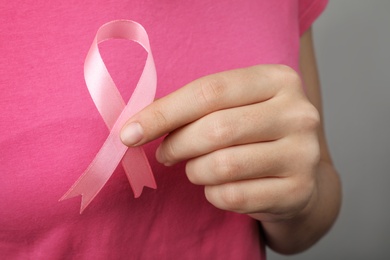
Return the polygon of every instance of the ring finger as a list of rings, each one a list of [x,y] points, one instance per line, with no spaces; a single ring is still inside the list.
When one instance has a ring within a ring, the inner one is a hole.
[[[286,158],[290,156],[291,151],[286,151],[283,146],[283,140],[269,142],[249,144],[230,147],[207,154],[190,160],[186,165],[186,173],[190,181],[195,184],[202,185],[216,185],[244,180],[272,177],[285,177],[284,173],[288,173],[288,168],[286,164]]]

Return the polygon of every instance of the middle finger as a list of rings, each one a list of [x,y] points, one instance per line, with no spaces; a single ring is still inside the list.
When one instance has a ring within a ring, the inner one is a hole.
[[[260,142],[264,142],[276,140],[284,136],[287,126],[282,117],[278,115],[279,111],[275,100],[269,100],[264,102],[228,109],[217,111],[207,115],[200,119],[173,132],[166,137],[160,146],[156,154],[158,161],[167,165],[171,165],[180,161],[196,157],[224,148],[231,146]]]

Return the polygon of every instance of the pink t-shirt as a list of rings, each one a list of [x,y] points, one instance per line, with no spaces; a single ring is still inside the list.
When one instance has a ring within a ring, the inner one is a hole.
[[[109,132],[90,97],[83,78],[83,61],[99,26],[111,20],[130,19],[141,23],[148,32],[157,69],[158,79],[157,97],[162,97],[198,77],[221,71],[258,64],[273,63],[286,64],[298,70],[299,59],[299,38],[324,9],[327,0],[273,0],[215,1],[131,0],[55,1],[38,0],[30,1],[2,1],[0,7],[0,256],[5,259],[248,259],[263,259],[265,251],[257,222],[247,216],[216,209],[205,200],[202,187],[193,185],[185,178],[184,164],[164,168],[153,158],[158,141],[145,146],[159,188],[155,190],[146,188],[140,198],[135,199],[122,168],[118,168],[105,186],[81,216],[79,212],[80,198],[57,202],[87,167],[98,151]],[[109,41],[101,44],[102,54],[112,76],[126,99],[130,96],[145,61],[146,54],[140,46],[132,42]]]

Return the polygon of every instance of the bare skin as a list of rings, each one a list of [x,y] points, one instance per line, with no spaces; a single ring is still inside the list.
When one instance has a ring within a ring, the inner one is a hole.
[[[308,248],[321,238],[329,229],[335,220],[339,211],[341,198],[341,189],[338,175],[333,166],[326,142],[322,124],[322,110],[319,83],[312,41],[312,33],[310,29],[301,37],[301,54],[300,61],[303,80],[308,92],[304,93],[301,79],[295,71],[283,65],[263,65],[223,72],[198,79],[170,94],[156,101],[131,118],[122,129],[122,141],[129,146],[136,146],[144,144],[164,135],[168,134],[156,152],[157,161],[169,166],[187,159],[186,174],[192,183],[205,186],[205,195],[208,201],[216,207],[225,210],[246,214],[260,221],[263,227],[267,245],[279,253],[290,254],[299,252]]]

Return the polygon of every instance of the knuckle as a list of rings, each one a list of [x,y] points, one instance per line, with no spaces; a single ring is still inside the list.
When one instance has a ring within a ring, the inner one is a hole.
[[[195,98],[198,103],[203,107],[205,107],[208,109],[215,109],[221,102],[222,97],[225,95],[226,90],[226,86],[222,79],[220,78],[212,77],[214,78],[207,77],[199,80],[199,87],[195,89]]]
[[[218,118],[213,118],[210,122],[209,130],[206,132],[205,137],[208,142],[213,145],[218,147],[224,144],[231,143],[235,133],[234,129],[231,124],[227,118],[220,117]]]
[[[295,88],[299,88],[299,90],[302,90],[301,81],[301,79],[299,75],[295,70],[290,67],[286,65],[275,65],[274,70],[275,76],[280,82],[280,86],[285,87],[289,89]]]
[[[291,158],[296,162],[292,168],[294,168],[296,172],[300,173],[300,175],[306,178],[312,178],[313,172],[315,172],[315,168],[317,167],[321,157],[320,146],[316,135],[311,135],[313,136],[304,137],[304,139],[301,139],[298,145],[295,145],[296,149],[295,148]]]
[[[246,200],[244,194],[237,187],[234,183],[224,184],[223,186],[220,190],[220,194],[219,194],[221,202],[223,206],[223,208],[229,211],[239,212],[243,212],[243,208],[245,208]]]
[[[277,68],[281,76],[282,74],[284,78],[289,81],[296,81],[300,82],[300,77],[298,73],[292,68],[286,65],[277,65]]]
[[[306,150],[306,159],[308,163],[310,170],[312,171],[314,167],[316,167],[320,161],[321,157],[320,146],[317,140],[316,141],[311,143],[311,144]]]
[[[320,115],[317,109],[313,108],[315,107],[311,105],[311,108],[306,110],[306,112],[304,116],[304,121],[303,125],[304,129],[310,132],[314,132],[317,133],[320,127],[321,123]]]
[[[157,129],[168,129],[169,127],[169,122],[165,115],[161,111],[160,107],[158,105],[156,108],[152,110],[152,112],[153,122]]]
[[[304,159],[307,164],[307,171],[309,175],[318,164],[320,160],[320,154],[319,149],[311,149],[311,147],[309,147],[305,152]],[[313,145],[312,147],[314,147]]]
[[[291,204],[295,205],[296,211],[298,212],[302,210],[308,203],[310,199],[313,195],[315,188],[315,181],[311,178],[304,178],[303,180],[295,183],[291,189],[290,193],[295,195],[290,198],[292,201],[288,203]]]
[[[213,161],[213,171],[217,182],[224,183],[237,180],[237,175],[241,172],[241,168],[240,166],[236,161],[234,156],[231,156],[226,153],[221,151],[215,157]]]
[[[316,167],[320,160],[320,151],[319,144],[317,138],[313,136],[314,137],[308,136],[310,137],[305,137],[305,139],[301,140],[294,150],[294,153],[293,158],[294,156],[296,162],[301,162],[296,164],[296,166],[299,172],[304,173],[310,174],[314,169]]]
[[[293,126],[300,131],[312,132],[317,130],[320,124],[320,116],[318,111],[313,105],[308,102],[305,103],[298,106],[296,106],[294,110],[295,112],[291,113],[291,117],[290,119]]]
[[[306,128],[307,129],[312,130],[317,130],[320,124],[320,115],[318,111],[312,104],[308,104],[307,108],[305,109],[303,117],[304,125]]]

